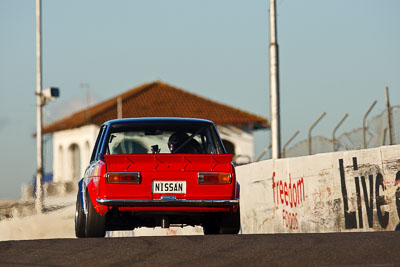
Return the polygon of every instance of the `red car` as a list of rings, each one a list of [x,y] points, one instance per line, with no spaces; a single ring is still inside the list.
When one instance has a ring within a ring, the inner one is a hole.
[[[106,231],[121,230],[132,230],[138,227],[154,227],[159,226],[166,228],[173,226],[202,226],[205,234],[237,234],[240,229],[239,186],[236,179],[234,167],[231,162],[233,155],[227,154],[213,122],[199,119],[169,118],[139,118],[137,119],[122,119],[108,121],[101,126],[90,161],[83,178],[79,182],[79,188],[76,205],[75,232],[77,237],[104,237]]]

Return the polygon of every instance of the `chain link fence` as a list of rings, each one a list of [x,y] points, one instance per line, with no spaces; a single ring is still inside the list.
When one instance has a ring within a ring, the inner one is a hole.
[[[365,132],[366,136],[366,148],[372,148],[384,145],[389,145],[390,141],[387,116],[387,112],[385,111],[367,121]],[[335,143],[336,151],[353,150],[363,149],[363,128],[358,128],[348,132],[344,133],[337,138]],[[320,136],[314,136],[311,143],[312,154],[328,152],[333,152],[333,146],[332,139]],[[391,106],[392,121],[392,128],[393,144],[400,144],[400,106]],[[304,140],[292,146],[285,151],[285,157],[294,157],[308,155],[308,140]]]

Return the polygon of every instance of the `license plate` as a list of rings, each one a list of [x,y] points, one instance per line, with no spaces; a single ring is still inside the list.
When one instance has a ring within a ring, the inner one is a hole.
[[[152,189],[153,193],[186,193],[186,181],[154,181],[153,183],[153,187]]]

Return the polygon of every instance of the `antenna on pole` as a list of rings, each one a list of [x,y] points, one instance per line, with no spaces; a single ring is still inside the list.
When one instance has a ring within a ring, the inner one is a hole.
[[[276,0],[270,0],[270,44],[269,46],[270,64],[269,68],[270,72],[270,103],[271,135],[272,155],[272,159],[276,159],[281,157],[280,125],[279,86],[279,75],[278,48],[277,37],[276,14]]]

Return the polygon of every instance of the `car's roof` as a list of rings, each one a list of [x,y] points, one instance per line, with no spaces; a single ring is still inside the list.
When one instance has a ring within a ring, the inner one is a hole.
[[[167,117],[145,117],[141,118],[130,118],[118,119],[110,120],[104,123],[104,125],[116,125],[125,124],[123,125],[130,124],[164,124],[168,123],[175,124],[203,124],[214,125],[213,121],[203,119],[191,118],[187,118]]]

